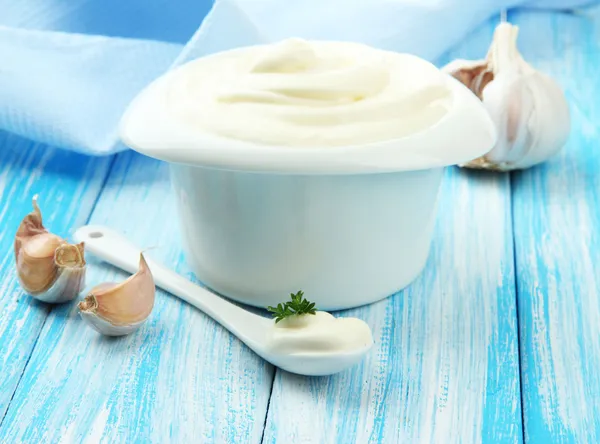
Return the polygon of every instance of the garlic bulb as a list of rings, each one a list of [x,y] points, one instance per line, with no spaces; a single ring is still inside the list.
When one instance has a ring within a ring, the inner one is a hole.
[[[82,318],[100,333],[111,336],[117,336],[129,334],[141,326],[149,316],[153,309],[155,297],[155,286],[151,272],[142,254],[140,255],[139,271],[120,284],[110,283],[100,284],[92,289],[82,302],[78,305]]]
[[[70,244],[60,237],[51,233],[43,226],[41,212],[37,204],[37,196],[33,196],[33,211],[22,220],[15,236],[14,251],[18,278],[23,289],[33,297],[44,302],[60,303],[72,300],[80,293],[85,283],[86,263],[84,257],[84,242],[74,245]]]
[[[516,169],[523,169],[541,163],[557,153],[566,142],[570,131],[570,120],[568,104],[564,95],[557,83],[548,76],[534,68],[523,59],[517,48],[518,27],[502,21],[496,28],[492,42],[485,60],[455,60],[441,69],[450,74],[468,87],[480,98],[496,125],[498,132],[498,141],[491,151],[482,157],[460,166],[464,167],[505,171]]]

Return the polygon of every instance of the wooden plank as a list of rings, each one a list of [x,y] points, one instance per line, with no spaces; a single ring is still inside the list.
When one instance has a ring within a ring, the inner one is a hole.
[[[13,249],[14,235],[22,218],[32,210],[31,201],[34,194],[39,193],[39,203],[42,209],[46,226],[59,235],[67,236],[66,227],[84,223],[89,215],[110,167],[111,158],[92,158],[43,146],[7,133],[0,133],[0,241],[1,258],[0,265],[0,423],[3,418],[46,318],[52,307],[23,294],[16,278]]]
[[[0,432],[0,442],[190,442],[260,442],[273,376],[273,369],[220,326],[192,307],[159,290],[153,314],[140,330],[128,336],[116,339],[103,337],[82,322],[74,303],[52,312],[42,332]],[[105,224],[122,231],[141,247],[158,246],[147,254],[186,275],[191,276],[182,256],[174,205],[175,201],[165,164],[128,152],[119,155],[92,217],[92,223]],[[104,264],[90,265],[89,284],[125,279],[126,275]]]
[[[522,369],[524,425],[526,441],[533,443],[600,443],[600,236],[600,153],[598,146],[600,123],[600,81],[597,70],[600,46],[599,33],[600,14],[597,9],[585,15],[518,14],[512,18],[520,27],[520,45],[525,57],[540,69],[556,78],[565,89],[571,107],[572,133],[567,145],[559,155],[546,163],[513,176],[513,197]]]
[[[275,379],[264,442],[358,442],[457,442],[520,442],[521,435],[516,313],[512,261],[512,243],[507,179],[453,171],[448,172],[441,197],[440,217],[430,260],[422,276],[406,290],[383,302],[342,313],[363,318],[373,328],[375,349],[361,367],[330,378],[312,379],[299,377],[278,371]]]
[[[522,440],[516,305],[508,176],[470,172],[453,168],[447,171],[441,192],[437,228],[429,261],[422,275],[407,290],[374,305],[341,313],[364,318],[374,330],[375,349],[360,367],[331,378],[308,379],[277,371],[265,431],[265,442],[369,443],[373,442],[514,443]],[[485,54],[494,26],[490,24],[479,30],[452,57],[480,57]]]

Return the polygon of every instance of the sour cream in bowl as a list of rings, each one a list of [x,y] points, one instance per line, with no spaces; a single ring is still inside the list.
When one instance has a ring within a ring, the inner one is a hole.
[[[351,42],[302,40],[294,38],[270,44],[237,48],[189,61],[155,80],[132,101],[121,122],[121,139],[136,151],[169,162],[187,256],[200,280],[222,294],[245,303],[262,307],[276,303],[281,295],[302,287],[323,310],[349,308],[379,300],[409,285],[424,267],[430,246],[443,167],[480,157],[496,143],[495,127],[479,100],[463,85],[421,58]]]

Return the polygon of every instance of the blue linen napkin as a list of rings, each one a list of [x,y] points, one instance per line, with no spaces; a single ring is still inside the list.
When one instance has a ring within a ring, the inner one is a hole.
[[[149,82],[169,69],[196,57],[239,46],[271,42],[291,36],[307,38],[357,41],[385,49],[412,53],[432,61],[461,40],[476,26],[505,9],[519,7],[568,9],[586,6],[596,2],[588,0],[252,0],[189,0],[0,0],[0,128],[37,141],[93,155],[105,155],[125,149],[118,141],[116,131],[118,122],[128,102]]]

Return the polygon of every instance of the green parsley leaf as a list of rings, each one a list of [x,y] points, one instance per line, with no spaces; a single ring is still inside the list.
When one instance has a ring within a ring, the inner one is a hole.
[[[299,291],[295,294],[290,294],[291,300],[284,303],[279,303],[276,307],[268,306],[267,309],[272,315],[277,323],[286,318],[295,315],[301,315],[310,314],[314,315],[316,312],[315,303],[306,300],[303,296],[304,295],[303,291]]]

